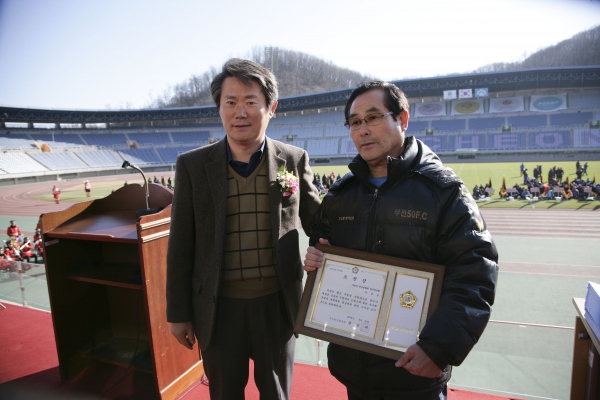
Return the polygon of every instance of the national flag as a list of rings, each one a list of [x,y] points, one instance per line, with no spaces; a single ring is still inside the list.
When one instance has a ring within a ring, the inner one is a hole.
[[[444,91],[444,100],[455,99],[457,98],[456,90],[448,90]]]
[[[473,96],[472,89],[460,89],[459,92],[459,97],[460,99],[467,98],[472,98]]]

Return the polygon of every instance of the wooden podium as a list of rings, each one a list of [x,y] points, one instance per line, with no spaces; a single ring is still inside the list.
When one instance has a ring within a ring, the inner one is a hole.
[[[571,385],[570,400],[581,400],[600,399],[599,381],[600,373],[599,364],[600,352],[600,340],[594,332],[585,317],[585,298],[573,298],[572,300],[578,314],[576,317],[575,326],[571,380]]]
[[[136,218],[136,210],[146,209],[145,188],[137,184],[130,184],[119,189],[106,198],[78,203],[64,211],[42,214],[41,221],[45,253],[47,279],[61,378],[67,381],[64,390],[69,391],[94,393],[104,398],[175,399],[203,375],[203,366],[200,351],[184,349],[170,332],[170,327],[166,320],[166,258],[173,193],[161,185],[149,184],[149,207],[163,208],[160,212]]]

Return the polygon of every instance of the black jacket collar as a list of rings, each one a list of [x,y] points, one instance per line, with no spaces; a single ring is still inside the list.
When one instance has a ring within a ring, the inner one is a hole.
[[[422,148],[417,144],[417,140],[412,136],[410,136],[405,139],[405,144],[403,152],[397,158],[389,156],[387,157],[388,173],[388,181],[395,181],[407,172],[412,171],[418,165],[421,158]],[[370,175],[369,167],[365,160],[358,154],[349,165],[349,169],[355,177],[363,181],[367,181]]]

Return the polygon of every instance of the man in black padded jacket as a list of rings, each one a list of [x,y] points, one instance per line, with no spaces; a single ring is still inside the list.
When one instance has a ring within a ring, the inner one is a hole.
[[[497,278],[497,251],[477,206],[468,190],[451,169],[444,167],[437,155],[422,142],[413,137],[405,137],[409,116],[409,105],[404,93],[394,85],[384,82],[370,82],[360,86],[351,94],[345,109],[346,124],[359,153],[349,165],[351,172],[332,187],[313,218],[311,236],[304,269],[310,272],[322,266],[323,254],[313,246],[316,242],[413,260],[444,265],[445,271],[439,306],[419,334],[417,343],[411,346],[399,360],[393,360],[334,344],[328,346],[328,362],[331,373],[346,386],[349,399],[444,399],[452,365],[460,365],[478,340],[489,320]]]

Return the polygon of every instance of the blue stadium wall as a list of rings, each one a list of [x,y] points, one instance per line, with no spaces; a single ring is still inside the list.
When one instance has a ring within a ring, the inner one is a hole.
[[[597,125],[600,118],[600,67],[557,68],[419,79],[393,82],[405,91],[411,104],[411,118],[407,134],[416,136],[430,146],[446,162],[526,161],[543,160],[600,160],[600,132]],[[48,110],[11,107],[0,107],[0,185],[128,173],[120,168],[124,159],[143,167],[148,173],[172,170],[177,154],[224,138],[225,133],[219,122],[216,106],[180,108],[128,110]],[[311,157],[311,164],[345,164],[357,153],[344,125],[343,108],[352,88],[340,90],[280,98],[276,117],[271,121],[267,134],[271,137],[306,149]],[[465,89],[487,89],[487,97],[468,99],[443,100],[443,92]],[[60,128],[60,124],[108,124],[106,129],[76,129]],[[33,124],[53,124],[56,129],[35,129]],[[505,107],[509,102],[520,103],[520,108]],[[28,128],[7,127],[12,123],[20,123]]]

